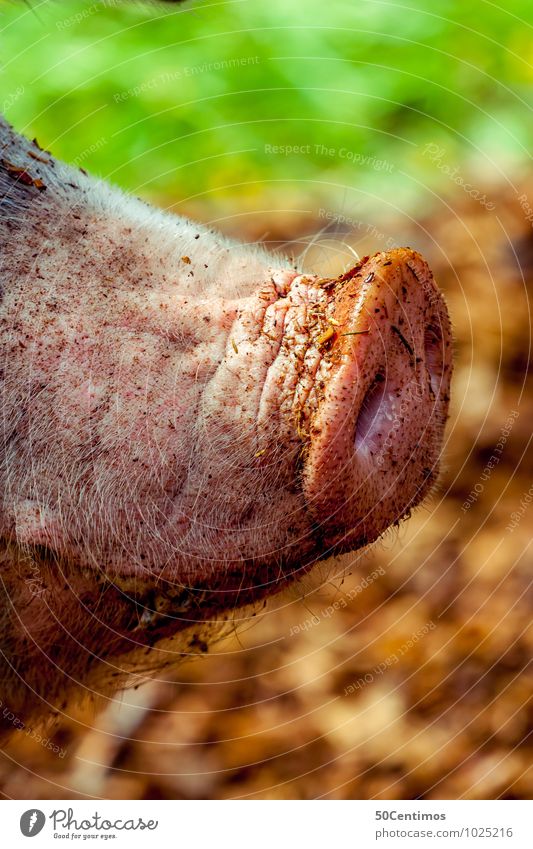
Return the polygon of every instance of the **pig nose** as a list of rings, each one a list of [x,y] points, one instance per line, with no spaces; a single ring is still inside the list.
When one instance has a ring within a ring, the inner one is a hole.
[[[309,441],[303,465],[303,486],[305,499],[317,531],[332,550],[347,550],[370,542],[403,517],[422,499],[437,479],[439,459],[448,408],[452,360],[451,328],[445,302],[435,283],[430,270],[419,254],[408,248],[400,248],[368,258],[333,282],[321,281],[330,288],[330,331],[323,334],[322,393],[309,417]]]

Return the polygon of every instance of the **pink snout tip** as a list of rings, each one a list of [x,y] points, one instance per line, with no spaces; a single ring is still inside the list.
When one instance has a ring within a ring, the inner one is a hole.
[[[334,280],[317,281],[331,295],[329,325],[322,338],[325,380],[306,422],[309,441],[303,455],[303,486],[307,507],[325,544],[336,550],[349,550],[373,541],[390,526],[409,514],[410,510],[423,499],[437,479],[445,425],[448,413],[452,364],[452,336],[447,307],[428,266],[418,253],[408,248],[399,248],[364,259],[354,268]]]

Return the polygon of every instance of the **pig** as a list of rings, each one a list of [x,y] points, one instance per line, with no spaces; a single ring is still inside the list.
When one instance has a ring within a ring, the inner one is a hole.
[[[206,227],[158,210],[59,161],[0,120],[0,326],[2,431],[0,435],[1,701],[21,722],[62,711],[73,697],[108,694],[206,647],[210,624],[228,618],[236,608],[263,600],[305,575],[318,561],[369,545],[416,506],[435,485],[448,408],[452,362],[451,327],[446,305],[423,258],[413,248],[399,248],[367,257],[335,278],[322,278],[262,249],[231,242]]]

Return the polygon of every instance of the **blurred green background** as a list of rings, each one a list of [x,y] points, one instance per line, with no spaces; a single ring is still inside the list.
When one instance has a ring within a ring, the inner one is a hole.
[[[414,204],[431,204],[432,191],[473,174],[480,192],[529,158],[530,124],[527,105],[533,76],[533,18],[530,0],[511,0],[504,9],[485,1],[442,0],[434,7],[418,0],[407,2],[301,0],[292,4],[282,0],[233,0],[170,6],[97,0],[59,2],[0,2],[1,105],[10,121],[62,157],[147,198],[188,209],[218,202],[275,209],[281,196],[298,199],[306,196],[350,211],[360,198],[385,194],[404,211]],[[277,145],[299,150],[274,150]]]

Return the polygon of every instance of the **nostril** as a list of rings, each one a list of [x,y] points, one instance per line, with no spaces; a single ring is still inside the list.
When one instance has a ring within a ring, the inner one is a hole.
[[[391,523],[396,523],[424,498],[436,475],[448,410],[452,357],[451,331],[446,307],[429,270],[419,255],[409,249],[396,249],[364,262],[338,279],[338,284],[326,289],[333,299],[332,316],[346,331],[337,333],[326,354],[327,379],[311,401],[319,400],[315,411],[311,411],[309,448],[303,455],[302,488],[307,508],[320,530],[321,538],[338,553],[375,541]]]
[[[359,449],[364,445],[368,447],[375,448],[374,444],[370,445],[370,441],[375,442],[375,439],[370,439],[372,435],[376,434],[378,424],[381,420],[382,416],[382,408],[386,385],[385,377],[382,373],[378,372],[366,393],[363,399],[357,420],[355,434],[355,448]]]
[[[439,328],[434,325],[428,325],[425,330],[424,337],[424,345],[426,366],[430,379],[431,388],[435,397],[439,395],[441,381],[443,376],[443,368],[444,358],[442,334]]]

